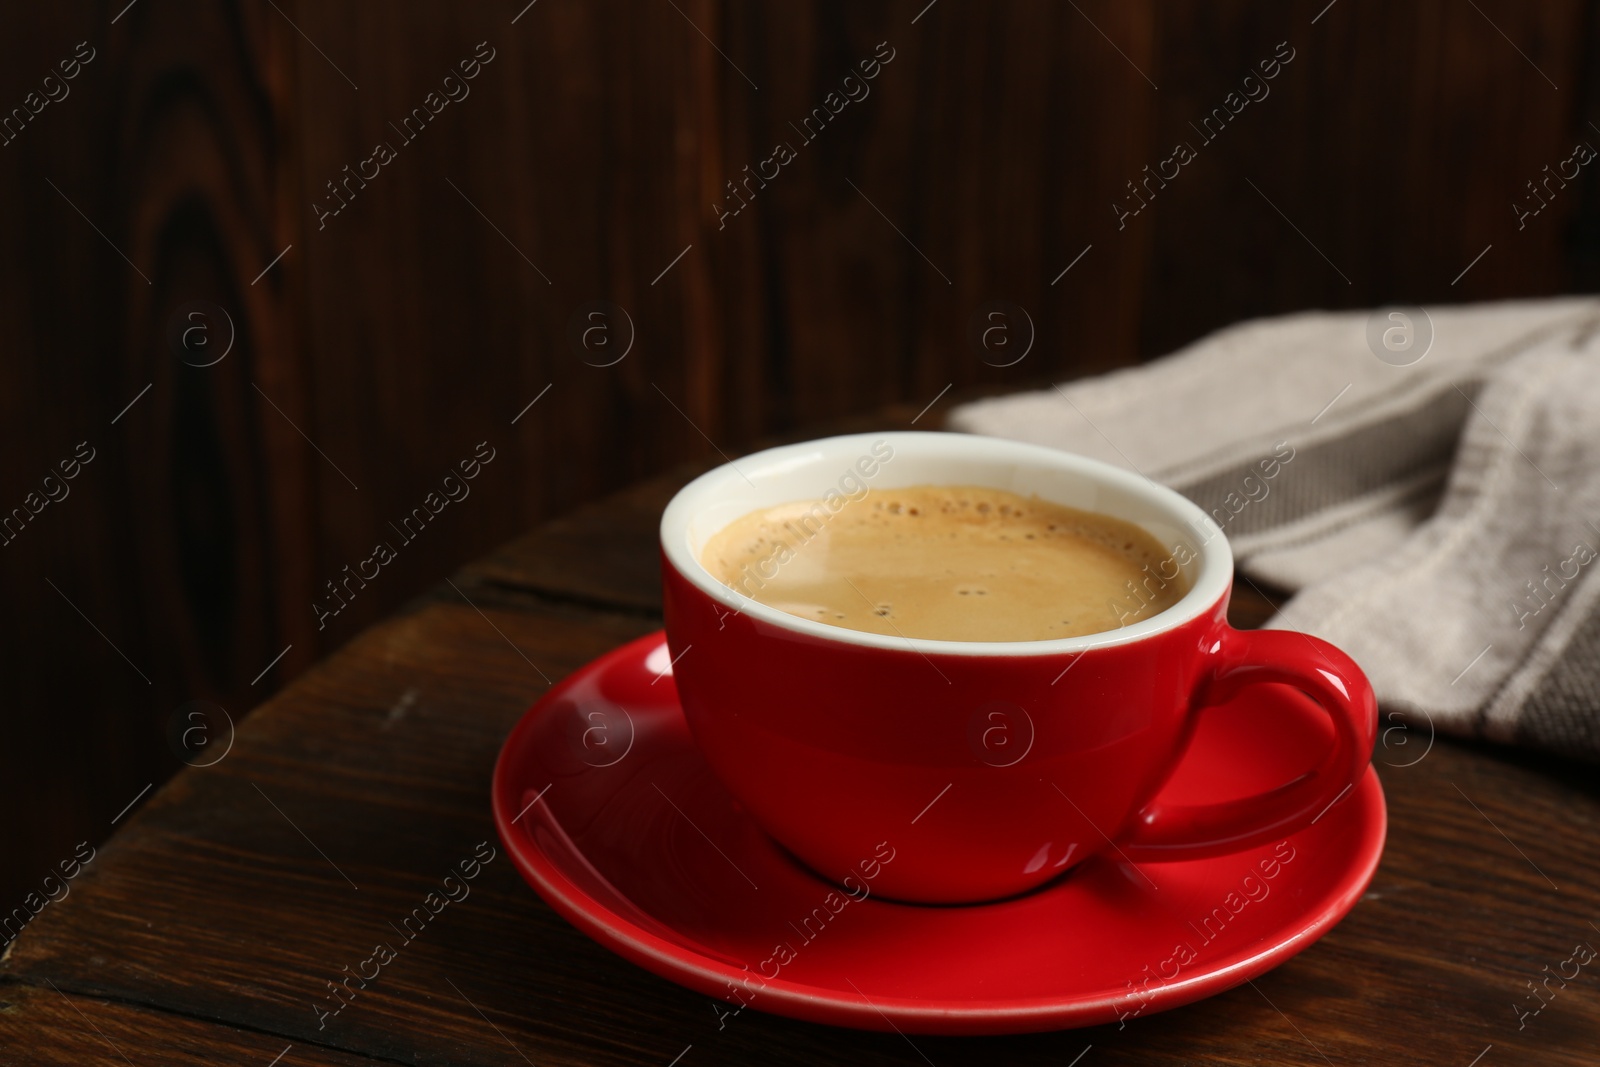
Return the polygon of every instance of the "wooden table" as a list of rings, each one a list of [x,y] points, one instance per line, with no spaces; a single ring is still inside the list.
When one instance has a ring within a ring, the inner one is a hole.
[[[0,961],[0,1064],[414,1064],[599,1064],[814,1063],[1241,1064],[1593,1064],[1600,1055],[1600,959],[1556,990],[1520,1030],[1517,1010],[1538,1007],[1529,990],[1584,942],[1600,946],[1600,801],[1592,768],[1396,732],[1375,753],[1392,817],[1387,854],[1366,898],[1325,940],[1254,983],[1198,1004],[1117,1027],[995,1039],[917,1038],[831,1029],[749,1011],[721,1031],[709,1001],[618,959],[555,916],[500,855],[336,1017],[320,1017],[330,983],[354,967],[483,840],[495,845],[487,788],[498,745],[535,696],[586,661],[660,625],[655,528],[663,503],[695,470],[680,470],[554,522],[474,564],[391,620],[371,629],[238,724],[233,750],[215,766],[189,769],[142,801],[56,903],[47,905]],[[1260,597],[1235,597],[1238,622],[1259,621],[1268,609]]]

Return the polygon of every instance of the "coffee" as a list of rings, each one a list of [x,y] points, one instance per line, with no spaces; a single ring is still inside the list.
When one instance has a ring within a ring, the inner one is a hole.
[[[700,561],[719,580],[746,596],[795,616],[871,633],[950,641],[1026,641],[1059,639],[1108,631],[1147,618],[1176,603],[1188,589],[1183,577],[1169,578],[1168,554],[1148,532],[1127,521],[989,487],[927,485],[873,491],[834,510],[822,501],[800,501],[757,510],[731,523],[708,540]]]

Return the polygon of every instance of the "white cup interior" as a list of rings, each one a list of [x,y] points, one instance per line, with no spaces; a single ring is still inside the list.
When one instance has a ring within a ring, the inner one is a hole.
[[[708,595],[736,611],[784,629],[851,644],[953,655],[1034,655],[1067,653],[1129,642],[1172,627],[1207,611],[1230,588],[1233,561],[1225,537],[1208,514],[1178,493],[1138,475],[1083,456],[1019,442],[965,434],[930,432],[886,432],[833,437],[754,453],[711,470],[680,490],[665,509],[660,527],[663,550],[677,571]],[[730,523],[756,510],[796,501],[821,499],[832,490],[862,501],[877,491],[915,485],[978,485],[992,487],[1130,521],[1146,530],[1172,553],[1190,589],[1169,609],[1115,630],[1065,639],[1019,642],[941,641],[857,631],[791,615],[748,598],[717,579],[699,561],[707,540]],[[887,446],[893,456],[879,459]]]

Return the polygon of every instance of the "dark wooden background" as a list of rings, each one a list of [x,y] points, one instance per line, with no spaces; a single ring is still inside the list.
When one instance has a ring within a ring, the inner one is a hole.
[[[1595,3],[1494,0],[1252,2],[752,3],[682,0],[344,4],[115,0],[14,6],[0,17],[0,108],[7,115],[84,41],[96,56],[0,150],[0,512],[9,513],[83,440],[96,452],[77,479],[0,551],[5,709],[0,746],[0,910],[8,909],[81,840],[100,841],[129,800],[179,767],[164,728],[189,700],[215,701],[236,719],[290,678],[463,563],[546,517],[679,461],[735,451],[852,412],[1039,384],[1150,358],[1238,318],[1311,307],[1447,302],[1585,290],[1600,272],[1600,200],[1591,166],[1521,230],[1510,204],[1582,139],[1600,147]],[[1016,366],[989,367],[970,344],[972,318],[993,299],[1026,309],[1037,341]],[[1296,57],[1211,145],[1190,130],[1285,40]],[[390,530],[482,442],[496,457],[412,544]],[[482,42],[495,57],[410,145],[390,130]],[[883,41],[895,57],[811,144],[791,130]],[[1120,231],[1111,204],[1182,139],[1199,157]],[[311,602],[382,539],[399,554],[320,631]],[[718,226],[725,185],[781,141],[799,153],[741,214]],[[398,155],[321,229],[312,204],[384,139]],[[573,344],[573,321],[594,300],[625,310],[610,323],[615,365]],[[207,332],[173,342],[195,320]]]

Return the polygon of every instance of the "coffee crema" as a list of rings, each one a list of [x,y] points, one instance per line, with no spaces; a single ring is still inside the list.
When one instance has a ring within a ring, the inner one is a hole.
[[[800,501],[752,511],[709,538],[700,561],[718,580],[746,596],[795,616],[864,632],[949,641],[1020,641],[1051,640],[1109,631],[1152,616],[1177,602],[1188,589],[1182,576],[1166,580],[1159,575],[1168,554],[1150,533],[1127,521],[989,487],[925,485],[872,491],[833,512],[822,500]]]

